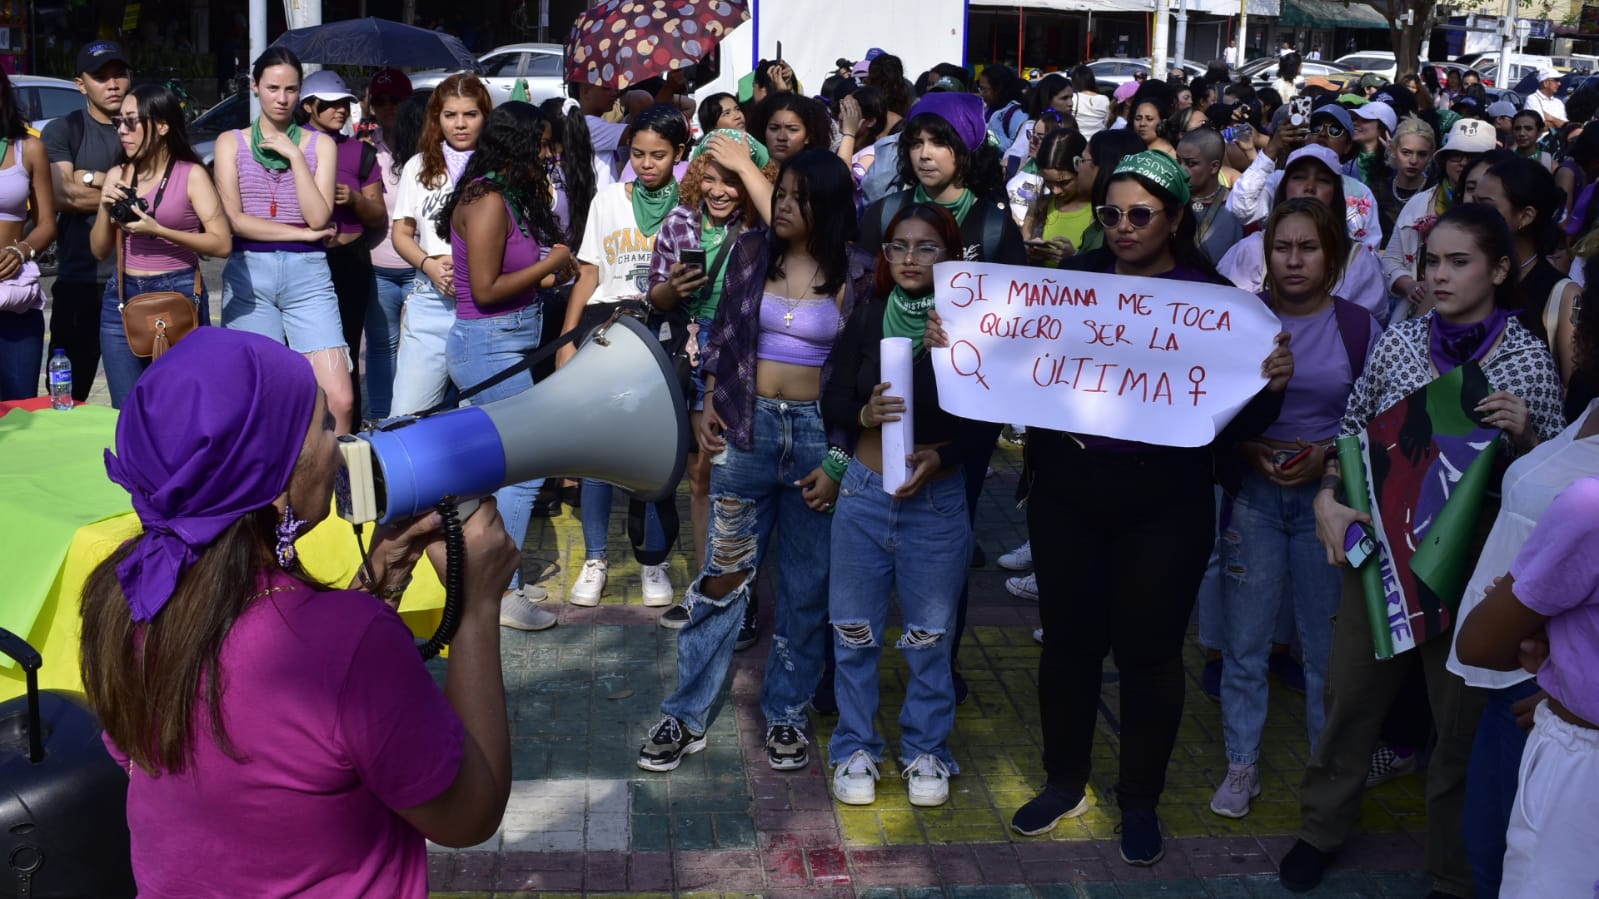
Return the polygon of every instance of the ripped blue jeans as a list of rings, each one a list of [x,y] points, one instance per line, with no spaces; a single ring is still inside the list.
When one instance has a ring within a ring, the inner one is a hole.
[[[883,490],[882,476],[853,460],[841,485],[832,534],[832,567],[829,611],[835,633],[836,670],[835,685],[840,718],[829,744],[829,758],[840,765],[858,750],[865,750],[874,760],[881,761],[885,742],[874,726],[879,704],[879,664],[892,593],[897,595],[905,630],[894,645],[904,654],[909,670],[901,714],[900,760],[907,765],[923,753],[941,759],[953,774],[959,770],[947,744],[954,724],[956,704],[950,664],[951,634],[970,559],[972,531],[966,511],[965,478],[955,476],[929,481],[917,495],[899,502]]]
[[[678,688],[662,703],[662,712],[680,719],[692,733],[703,733],[709,725],[710,712],[726,678],[745,608],[775,527],[777,535],[775,630],[762,685],[761,708],[768,726],[789,725],[802,729],[807,723],[806,707],[821,676],[827,628],[830,514],[810,510],[795,483],[819,467],[828,447],[818,403],[756,398],[752,447],[742,451],[729,440],[726,451],[712,459],[707,557],[702,572],[686,590],[684,602],[691,616],[677,638]],[[706,580],[741,572],[744,579],[727,594],[717,599],[702,593]]]

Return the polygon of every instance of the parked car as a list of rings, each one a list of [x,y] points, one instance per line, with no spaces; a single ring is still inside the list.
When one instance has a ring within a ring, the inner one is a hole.
[[[493,104],[497,106],[510,98],[519,78],[527,80],[530,100],[535,103],[564,95],[564,80],[563,47],[558,44],[534,43],[518,43],[495,48],[479,58],[481,70],[479,77],[488,88]],[[435,88],[453,72],[441,69],[417,71],[410,75],[412,86],[418,90]]]
[[[208,167],[213,164],[216,138],[225,131],[249,128],[250,120],[249,92],[241,91],[226,97],[197,118],[187,127],[190,142],[196,153]]]
[[[1117,57],[1095,60],[1086,64],[1093,71],[1097,82],[1102,86],[1108,86],[1112,92],[1115,87],[1134,79],[1136,74],[1140,72],[1147,76],[1150,71],[1150,61],[1146,58],[1124,58]],[[1204,75],[1205,67],[1190,60],[1185,60],[1182,67],[1190,79]]]
[[[73,81],[51,77],[27,75],[10,75],[14,100],[24,120],[35,130],[40,131],[51,120],[65,115],[73,111],[86,109],[86,98]]]
[[[1278,59],[1261,59],[1248,62],[1237,74],[1249,77],[1256,89],[1272,86],[1278,77]],[[1300,76],[1296,81],[1296,86],[1302,87],[1306,78],[1334,75],[1352,71],[1349,67],[1335,61],[1305,60],[1301,66]]]
[[[1339,57],[1336,61],[1351,70],[1380,74],[1392,82],[1397,76],[1397,65],[1395,55],[1390,51],[1364,50]]]

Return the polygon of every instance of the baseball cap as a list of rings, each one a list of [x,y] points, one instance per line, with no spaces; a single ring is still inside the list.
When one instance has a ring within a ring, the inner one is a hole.
[[[118,43],[98,39],[87,44],[78,52],[75,71],[80,74],[88,74],[98,71],[108,63],[119,62],[129,66],[128,58]]]
[[[869,49],[864,56],[864,60],[870,62],[880,56],[885,55],[885,51],[883,49],[874,47]]]
[[[345,99],[352,100],[356,99],[355,95],[349,90],[341,77],[334,70],[322,69],[304,78],[301,90],[301,99],[312,98],[328,102],[332,102]]]
[[[1349,133],[1353,133],[1353,127],[1349,112],[1336,104],[1329,104],[1314,108],[1309,117],[1312,122],[1318,118],[1331,117]]]
[[[1551,68],[1540,70],[1538,74],[1538,79],[1540,82],[1548,80],[1558,80],[1562,77],[1560,71]]]
[[[1500,100],[1488,105],[1486,112],[1492,118],[1503,117],[1513,117],[1520,110],[1512,103],[1505,100]]]
[[[1131,98],[1139,90],[1139,82],[1135,80],[1130,80],[1118,86],[1113,93],[1114,99],[1118,102],[1122,102]]]
[[[1473,153],[1485,152],[1494,148],[1497,142],[1495,129],[1490,123],[1477,119],[1460,119],[1451,127],[1438,153],[1454,152]]]
[[[386,68],[377,72],[368,83],[368,94],[373,97],[385,97],[402,99],[413,93],[413,86],[407,75],[398,69]]]
[[[1342,177],[1342,164],[1337,154],[1331,148],[1318,144],[1309,144],[1291,153],[1283,167],[1285,172],[1292,168],[1302,160],[1309,160],[1319,162],[1335,177]]]
[[[1352,116],[1368,120],[1378,121],[1384,126],[1389,134],[1393,134],[1397,126],[1397,118],[1394,111],[1387,103],[1379,102],[1371,102],[1352,111]]]
[[[964,93],[966,89],[959,82],[948,76],[943,76],[938,79],[931,85],[927,88],[927,93],[943,92]]]

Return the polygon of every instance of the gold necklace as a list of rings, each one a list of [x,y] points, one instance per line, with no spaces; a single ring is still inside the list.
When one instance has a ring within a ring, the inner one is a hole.
[[[784,320],[785,328],[791,328],[794,320],[794,311],[804,298],[786,295],[779,298],[783,301],[785,307]],[[814,291],[816,278],[819,273],[819,262],[807,283],[806,292]],[[785,294],[792,294],[793,292],[790,276],[785,269],[784,280]]]

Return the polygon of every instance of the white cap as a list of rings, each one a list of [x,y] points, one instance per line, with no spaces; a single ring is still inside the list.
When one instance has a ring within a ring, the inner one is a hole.
[[[1438,153],[1450,152],[1481,153],[1495,148],[1497,141],[1496,133],[1492,124],[1478,119],[1461,119],[1452,126],[1443,144]]]
[[[1371,102],[1350,111],[1353,117],[1381,122],[1386,128],[1388,134],[1392,135],[1397,127],[1397,117],[1391,106],[1382,102]]]
[[[1538,74],[1538,79],[1540,82],[1548,80],[1558,80],[1562,77],[1559,71],[1552,68],[1540,70]]]
[[[301,92],[301,99],[314,98],[327,102],[333,102],[343,99],[356,100],[356,96],[347,88],[345,82],[334,70],[322,69],[306,77],[303,82]]]

